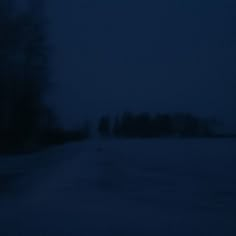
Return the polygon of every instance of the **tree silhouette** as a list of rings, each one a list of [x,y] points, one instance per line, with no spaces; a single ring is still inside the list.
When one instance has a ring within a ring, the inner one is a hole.
[[[98,132],[101,136],[106,137],[104,136],[109,136],[111,132],[111,128],[110,119],[108,116],[104,116],[100,118],[98,126]]]
[[[43,8],[40,9],[39,14],[35,14],[33,10],[37,1],[31,1],[31,7],[26,12],[20,13],[14,11],[14,4],[9,0],[2,0],[0,3],[0,21],[1,25],[0,32],[1,36],[0,45],[0,94],[0,123],[1,140],[9,143],[11,150],[15,145],[15,148],[26,146],[30,147],[34,143],[39,142],[40,137],[39,133],[42,128],[42,113],[44,105],[43,98],[45,92],[48,85],[48,58],[47,37],[44,25],[40,18],[43,14]]]
[[[174,136],[187,137],[199,137],[214,136],[214,127],[216,126],[216,122],[212,119],[206,119],[200,118],[189,113],[181,113],[169,114],[165,113],[152,116],[147,112],[136,114],[129,112],[124,112],[119,120],[118,115],[115,119],[112,131],[112,135],[119,137],[133,137],[131,138],[139,137],[143,138],[164,137]]]
[[[112,135],[114,136],[118,136],[116,137],[120,136],[120,121],[119,116],[116,116],[113,124],[112,131]]]

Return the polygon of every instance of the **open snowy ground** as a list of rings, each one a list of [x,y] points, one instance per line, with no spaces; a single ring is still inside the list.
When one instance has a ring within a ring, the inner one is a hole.
[[[83,143],[71,144],[51,149],[41,153],[22,157],[0,158],[0,178],[5,175],[22,176],[10,189],[0,192],[0,236],[21,235],[27,236],[48,235],[103,235],[120,235],[166,236],[173,235],[189,236],[196,235],[209,235],[236,236],[236,140],[224,139],[196,139],[188,140],[166,139],[154,140],[95,140]]]

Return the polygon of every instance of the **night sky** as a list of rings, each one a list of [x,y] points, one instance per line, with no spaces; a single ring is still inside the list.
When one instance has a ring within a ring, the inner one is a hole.
[[[48,2],[48,13],[50,25],[50,38],[53,49],[53,86],[51,99],[66,126],[73,126],[83,119],[93,120],[102,114],[107,113],[112,114],[117,112],[126,111],[172,112],[179,111],[193,112],[200,115],[214,116],[225,120],[236,128],[236,94],[236,5],[235,0],[198,0],[194,1],[184,0],[95,0],[56,0]]]

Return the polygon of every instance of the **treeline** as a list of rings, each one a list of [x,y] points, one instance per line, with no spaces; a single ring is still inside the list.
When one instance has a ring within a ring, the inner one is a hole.
[[[98,131],[101,136],[106,137],[110,136],[119,137],[145,138],[154,137],[166,137],[170,136],[187,137],[213,137],[218,136],[217,129],[220,123],[215,120],[211,119],[201,118],[189,113],[161,114],[152,115],[149,113],[141,113],[135,114],[130,112],[126,112],[119,116],[118,116],[113,120],[108,116],[104,116],[99,120],[98,127]]]
[[[91,136],[91,128],[89,124],[89,123],[86,122],[86,123],[82,125],[77,128],[71,129],[66,129],[59,125],[57,126],[49,126],[48,129],[45,129],[44,139],[43,142],[44,146],[61,145],[62,145],[69,142],[73,142],[82,141],[90,138]]]
[[[47,104],[45,100],[45,96],[51,88],[50,77],[50,58],[51,53],[47,31],[47,26],[44,11],[43,1],[28,1],[28,7],[23,11],[16,10],[15,1],[7,0],[1,0],[0,3],[0,96],[0,153],[14,153],[34,151],[49,145],[61,144],[69,141],[85,139],[88,135],[88,130],[83,127],[73,131],[66,130],[60,125],[54,112]]]

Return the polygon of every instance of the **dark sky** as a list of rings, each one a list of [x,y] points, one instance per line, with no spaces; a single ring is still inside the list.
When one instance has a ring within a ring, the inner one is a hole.
[[[54,69],[53,76],[54,86],[52,98],[53,102],[66,125],[72,126],[82,119],[92,119],[103,113],[111,113],[128,110],[135,111],[185,111],[196,112],[197,114],[214,116],[225,119],[232,125],[236,118],[236,96],[234,92],[236,88],[236,7],[235,0],[198,0],[194,1],[184,0],[95,0],[56,0],[48,2],[51,39],[54,49]]]

